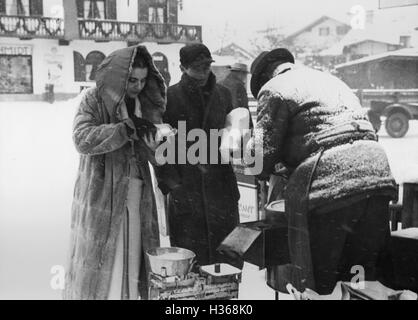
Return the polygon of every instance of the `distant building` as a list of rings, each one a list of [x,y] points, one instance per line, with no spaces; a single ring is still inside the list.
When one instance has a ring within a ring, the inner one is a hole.
[[[335,67],[340,78],[349,85],[353,89],[414,89],[418,88],[418,48],[408,48],[404,49],[369,56],[359,59],[341,64]]]
[[[215,61],[212,66],[212,70],[216,76],[219,82],[225,79],[229,75],[230,71],[229,67],[238,62],[241,63],[246,64],[249,69],[256,56],[249,52],[249,51],[234,43],[232,43],[215,51],[212,54]]]
[[[347,24],[327,16],[323,16],[301,29],[287,37],[282,41],[283,45],[293,49],[297,55],[301,56],[314,55],[325,49],[329,48],[340,41],[349,31],[352,28]]]
[[[339,60],[344,62],[359,59],[368,56],[378,54],[410,47],[410,43],[411,35],[402,35],[393,31],[389,33],[381,29],[383,28],[375,28],[376,31],[370,28],[362,30],[351,30],[344,39],[332,47],[320,52],[319,55],[323,57],[339,57]]]
[[[251,53],[238,45],[234,43],[232,43],[228,45],[213,52],[214,55],[221,56],[233,57],[236,63],[237,62],[247,62],[255,60],[255,56]]]
[[[77,94],[82,88],[93,84],[97,67],[108,54],[115,50],[139,43],[146,45],[155,59],[156,64],[168,81],[178,81],[180,76],[178,53],[183,44],[201,42],[202,36],[201,26],[182,25],[178,24],[178,13],[181,0],[131,0],[127,1],[105,0],[0,0],[0,84],[0,99],[28,99],[41,98],[47,85],[53,85],[56,96],[63,98]]]
[[[409,24],[404,21],[393,21],[390,23],[381,19],[380,21],[376,22],[372,11],[367,11],[367,23],[363,29],[353,29],[349,31],[343,39],[331,47],[321,51],[318,55],[322,64],[332,66],[346,62],[356,60],[364,57],[376,55],[405,48],[412,47],[413,43],[414,32],[413,24]]]

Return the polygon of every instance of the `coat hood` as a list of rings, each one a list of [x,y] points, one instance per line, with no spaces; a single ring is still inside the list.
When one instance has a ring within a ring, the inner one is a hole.
[[[100,96],[112,121],[120,118],[119,110],[124,101],[128,83],[128,79],[132,70],[133,62],[137,54],[141,55],[148,64],[148,76],[146,85],[139,97],[141,102],[143,117],[148,120],[154,123],[161,123],[166,103],[166,86],[163,78],[153,62],[152,57],[145,46],[138,45],[118,50],[112,53],[102,62],[98,68],[96,76],[96,85]]]

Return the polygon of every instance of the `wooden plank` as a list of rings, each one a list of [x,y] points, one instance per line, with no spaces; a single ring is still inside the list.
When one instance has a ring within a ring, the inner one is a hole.
[[[410,228],[414,228],[418,227],[418,184],[412,183],[405,183],[403,187],[404,188],[403,193],[403,199],[402,222],[402,227],[405,229]]]
[[[394,276],[394,283],[395,289],[405,290],[406,289],[418,292],[418,254],[417,256],[418,248],[418,228],[411,228],[398,231],[392,233],[391,242],[391,253],[393,258]]]

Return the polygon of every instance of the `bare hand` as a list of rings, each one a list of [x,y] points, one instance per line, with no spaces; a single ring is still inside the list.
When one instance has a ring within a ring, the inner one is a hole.
[[[289,170],[283,163],[279,162],[280,163],[277,163],[275,167],[275,171],[274,174],[278,176],[282,176],[287,177],[290,175],[290,171]]]
[[[159,145],[159,144],[156,140],[154,135],[151,133],[147,134],[149,135],[145,135],[143,136],[143,140],[147,146],[149,148],[154,152],[155,152]]]

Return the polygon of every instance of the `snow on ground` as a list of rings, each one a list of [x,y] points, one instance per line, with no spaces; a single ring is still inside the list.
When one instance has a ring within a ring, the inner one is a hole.
[[[71,140],[72,123],[77,103],[75,99],[51,104],[40,102],[4,102],[0,103],[0,286],[0,299],[60,299],[61,292],[50,287],[53,275],[50,268],[66,265],[69,237],[71,201],[78,162],[78,157]],[[382,129],[380,141],[387,151],[395,177],[399,183],[412,179],[418,182],[418,123],[411,123],[411,130],[404,139],[391,139]],[[240,292],[240,299],[255,300],[274,300],[274,291],[265,285],[265,273],[252,265],[246,264],[243,273],[243,280]],[[290,296],[282,295],[280,299],[290,299]]]
[[[408,183],[418,183],[418,121],[410,121],[410,129],[405,137],[400,139],[392,139],[383,129],[379,132],[380,138],[380,142],[386,151],[387,153],[393,174],[398,184]]]
[[[73,189],[78,162],[78,157],[72,145],[71,130],[75,108],[70,102],[66,103],[49,104],[36,102],[27,102],[23,103],[0,103],[0,110],[0,213],[0,299],[52,299],[59,298],[59,292],[51,289],[50,282],[52,277],[51,268],[56,265],[65,265],[70,225],[70,211]]]

